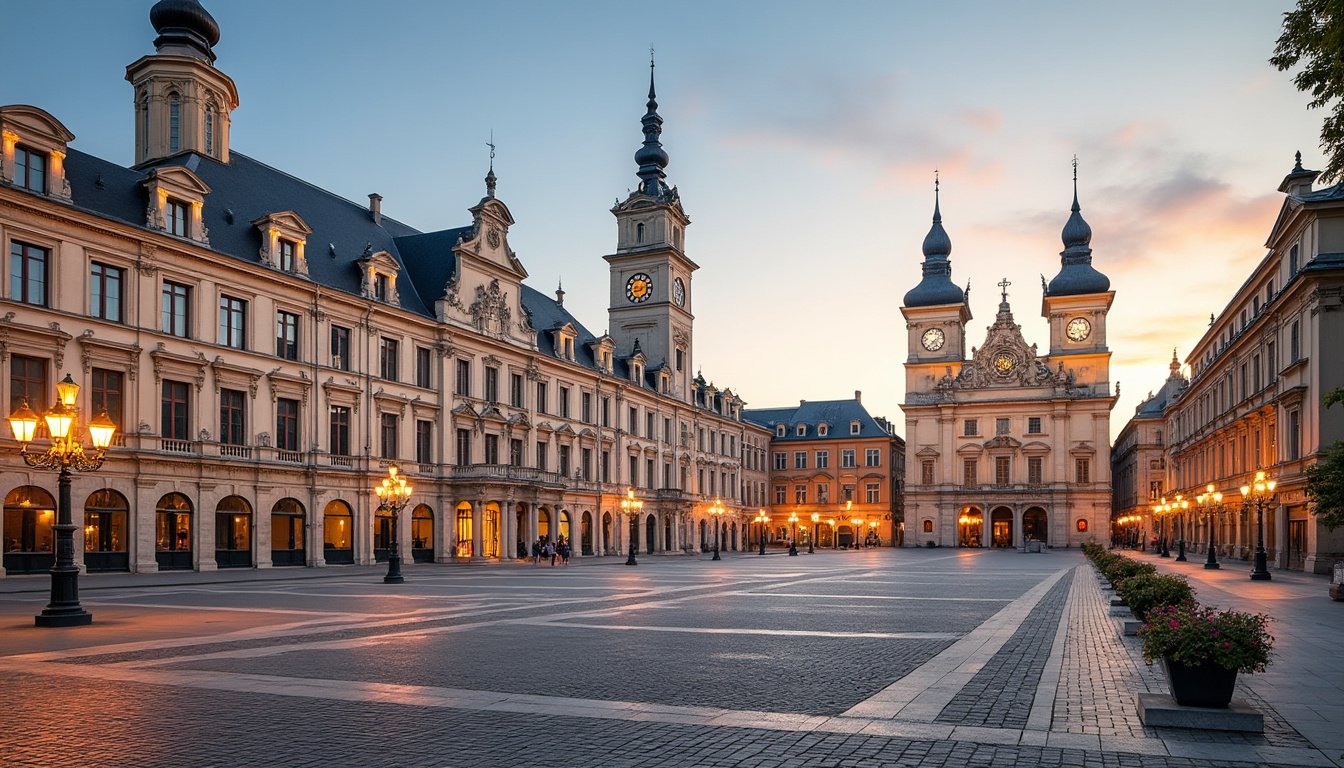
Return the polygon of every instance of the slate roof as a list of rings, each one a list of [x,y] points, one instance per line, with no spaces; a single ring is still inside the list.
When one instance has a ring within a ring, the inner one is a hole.
[[[775,436],[771,441],[786,442],[803,442],[851,437],[856,438],[890,437],[890,433],[877,422],[857,399],[824,401],[806,401],[795,407],[747,409],[742,412],[744,419],[765,427],[774,433],[780,423],[787,427],[785,437]],[[829,434],[823,437],[818,434],[817,426],[823,422],[829,425]],[[795,429],[797,424],[805,424],[809,427],[805,436],[798,436]],[[850,424],[856,420],[860,423],[860,434],[850,435]]]
[[[1136,418],[1157,418],[1163,415],[1168,404],[1175,399],[1188,383],[1182,378],[1177,376],[1168,378],[1158,392],[1142,402],[1136,409]]]

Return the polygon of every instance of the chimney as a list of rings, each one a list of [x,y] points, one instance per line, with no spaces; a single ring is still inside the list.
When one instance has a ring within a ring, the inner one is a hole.
[[[382,196],[376,193],[371,193],[369,196],[369,209],[371,213],[372,219],[375,224],[381,226],[381,206]]]
[[[861,396],[862,394],[860,390],[855,390],[854,394],[854,398],[857,402],[861,404]]]

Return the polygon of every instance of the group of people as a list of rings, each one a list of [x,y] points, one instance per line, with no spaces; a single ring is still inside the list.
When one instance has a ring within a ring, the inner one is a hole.
[[[555,566],[558,559],[562,565],[568,565],[572,552],[570,544],[561,538],[557,541],[552,541],[548,538],[542,537],[532,543],[530,552],[530,556],[533,563],[539,565],[545,560],[549,560],[551,566]],[[519,541],[519,557],[523,558],[529,556],[523,545]]]

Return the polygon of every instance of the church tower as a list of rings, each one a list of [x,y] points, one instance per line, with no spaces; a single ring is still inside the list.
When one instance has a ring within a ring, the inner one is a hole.
[[[1092,230],[1081,215],[1077,189],[1077,160],[1074,164],[1074,194],[1071,214],[1061,234],[1064,249],[1061,253],[1061,269],[1045,287],[1041,313],[1050,323],[1050,360],[1062,362],[1077,373],[1081,383],[1100,386],[1103,391],[1109,386],[1109,367],[1110,353],[1107,343],[1107,314],[1114,298],[1108,278],[1093,267],[1090,245]]]
[[[943,376],[950,365],[959,367],[965,356],[965,329],[972,316],[967,303],[967,295],[951,281],[950,239],[943,227],[940,210],[939,183],[935,180],[935,205],[931,227],[922,244],[924,258],[922,281],[905,295],[901,311],[905,318],[908,332],[907,383],[906,392],[929,388],[930,380]]]
[[[650,373],[664,368],[669,372],[672,394],[684,400],[691,399],[692,343],[692,273],[699,267],[685,255],[684,236],[690,220],[682,206],[677,189],[666,184],[664,169],[670,161],[660,142],[663,120],[658,114],[652,60],[646,113],[642,119],[644,142],[635,155],[639,187],[611,210],[618,222],[617,252],[604,257],[610,266],[609,332],[616,346],[616,357],[629,358],[641,351],[646,362],[644,369]]]
[[[160,0],[150,10],[150,20],[158,35],[155,41],[156,53],[142,57],[127,67],[126,78],[134,87],[135,119],[135,165],[141,165],[184,152],[193,152],[228,163],[230,112],[238,106],[238,96],[233,80],[214,67],[215,55],[212,48],[220,39],[219,25],[197,0]]]

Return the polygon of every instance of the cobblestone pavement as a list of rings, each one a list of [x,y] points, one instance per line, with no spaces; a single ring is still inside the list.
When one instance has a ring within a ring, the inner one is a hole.
[[[1267,734],[1254,737],[1144,729],[1135,716],[1133,694],[1165,685],[1137,656],[1137,642],[1119,638],[1092,570],[1076,552],[880,551],[793,558],[734,556],[714,564],[690,558],[644,558],[638,568],[587,566],[570,568],[407,566],[408,583],[390,587],[371,569],[340,569],[296,579],[229,574],[230,582],[82,579],[84,603],[96,614],[92,627],[51,631],[30,626],[46,596],[0,579],[0,766],[234,766],[238,765],[501,766],[1226,766],[1331,764],[1251,687],[1241,693],[1267,717]]]
[[[942,710],[935,720],[963,725],[1017,728],[1026,728],[1037,687],[1051,650],[1051,642],[1061,617],[1073,576],[1073,572],[1056,583],[1031,612],[1021,626],[1003,646]]]

